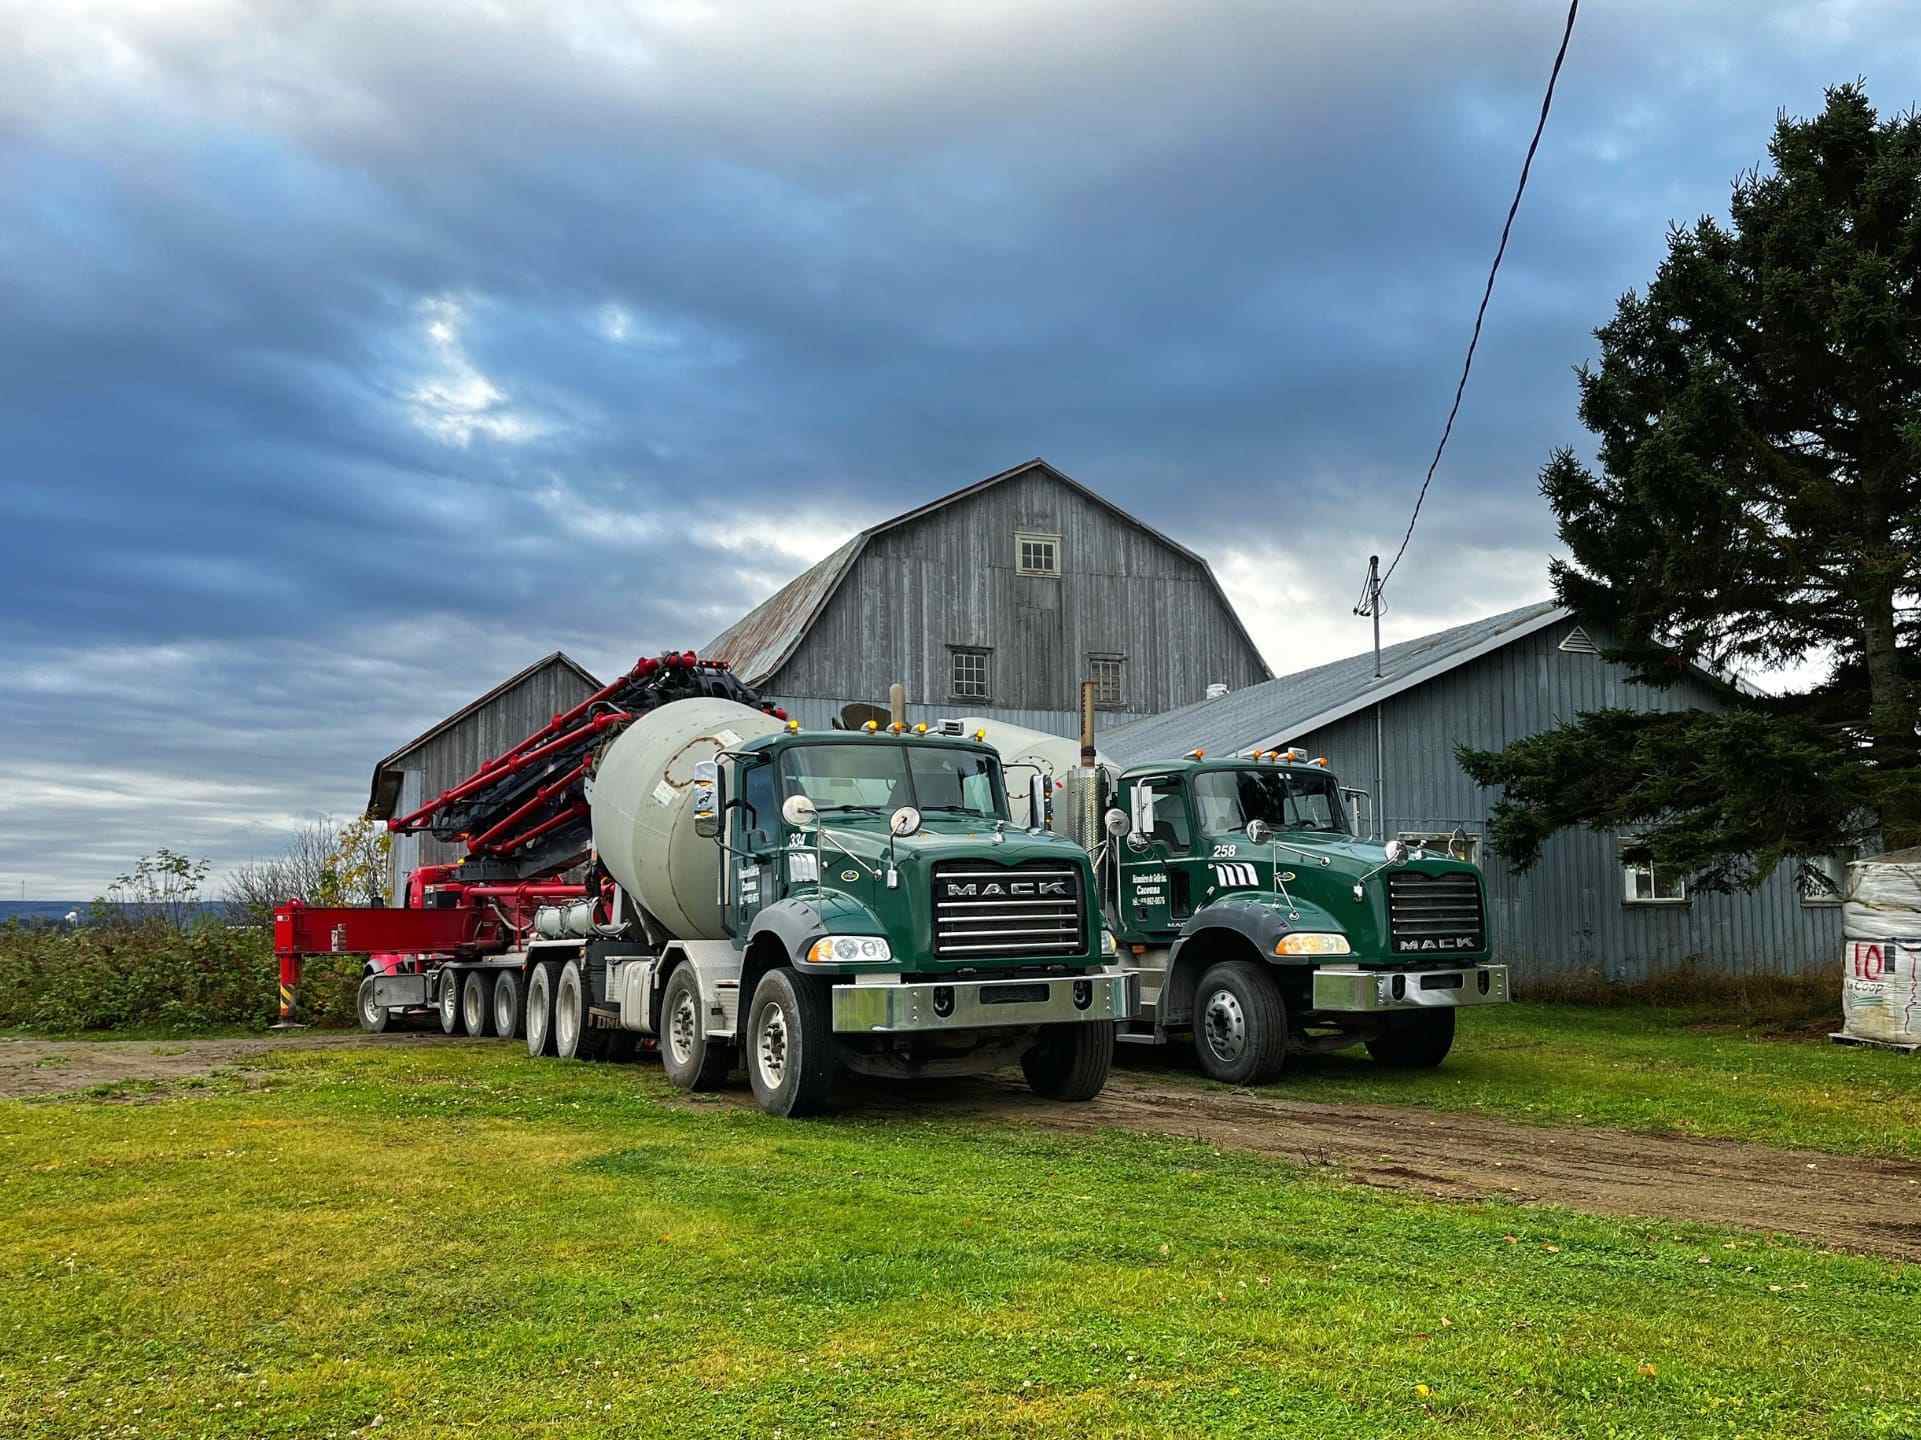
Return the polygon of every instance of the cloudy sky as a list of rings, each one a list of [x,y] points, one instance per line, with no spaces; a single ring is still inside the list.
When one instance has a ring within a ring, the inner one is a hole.
[[[302,816],[360,808],[372,760],[502,676],[557,645],[607,673],[642,652],[698,644],[860,526],[1038,453],[1210,557],[1277,672],[1365,648],[1366,625],[1349,614],[1369,550],[1392,552],[1441,422],[1565,9],[1543,3],[861,0],[834,3],[312,0],[0,0],[0,489],[5,603],[0,615],[0,897],[85,897],[155,844],[232,862],[273,851]],[[1724,211],[1729,179],[1760,160],[1775,111],[1818,109],[1824,85],[1863,74],[1884,110],[1921,99],[1921,35],[1898,3],[1624,0],[1584,8],[1452,446],[1391,600],[1390,639],[1541,598],[1555,535],[1533,478],[1552,445],[1580,441],[1569,373],[1618,294],[1651,274],[1668,220]]]

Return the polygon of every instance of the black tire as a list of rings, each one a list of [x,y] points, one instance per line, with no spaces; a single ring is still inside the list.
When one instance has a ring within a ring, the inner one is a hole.
[[[462,1030],[466,1035],[477,1038],[493,1034],[492,1019],[491,990],[486,971],[477,969],[468,972],[461,986],[460,1006]]]
[[[724,1083],[732,1065],[731,1047],[708,1038],[697,976],[689,963],[683,963],[670,974],[663,996],[659,1029],[659,1048],[664,1072],[672,1084],[681,1089],[695,1092],[716,1090]]]
[[[1255,1085],[1277,1078],[1286,1066],[1288,1033],[1286,1005],[1278,985],[1266,967],[1253,961],[1233,960],[1216,963],[1204,972],[1195,993],[1193,1030],[1196,1055],[1203,1070],[1214,1080],[1236,1085]]]
[[[554,1053],[561,1059],[592,1059],[592,1042],[586,1042],[587,1024],[584,977],[579,959],[569,959],[560,965],[553,989],[553,1015]]]
[[[523,1028],[523,1010],[519,977],[513,970],[502,970],[497,974],[492,987],[492,1019],[493,1033],[503,1038],[512,1039],[521,1035]]]
[[[1041,1096],[1068,1101],[1087,1101],[1100,1094],[1106,1083],[1114,1056],[1116,1027],[1113,1022],[1082,1022],[1044,1026],[1039,1041],[1022,1058],[1022,1068],[1030,1088]]]
[[[357,994],[357,1013],[360,1025],[364,1032],[375,1034],[386,1033],[395,1023],[394,1011],[385,1006],[378,1005],[374,999],[376,976],[370,973],[363,978]]]
[[[1365,1043],[1369,1054],[1381,1066],[1397,1069],[1423,1069],[1438,1067],[1448,1055],[1455,1037],[1456,1010],[1447,1007],[1391,1015],[1382,1034]]]
[[[461,1018],[460,994],[462,987],[463,973],[450,967],[443,967],[440,973],[440,991],[438,1001],[439,1020],[444,1034],[453,1035],[460,1032]]]
[[[537,962],[529,967],[525,1012],[525,1035],[528,1054],[534,1057],[553,1057],[556,1053],[553,999],[558,966],[551,962]]]
[[[750,1085],[759,1108],[772,1116],[797,1117],[822,1113],[830,1104],[836,1059],[831,1023],[829,985],[783,967],[769,971],[758,983],[749,1009],[744,1048]]]

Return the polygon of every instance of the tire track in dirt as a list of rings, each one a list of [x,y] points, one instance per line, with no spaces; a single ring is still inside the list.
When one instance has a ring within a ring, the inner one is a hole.
[[[902,1086],[849,1080],[840,1087],[843,1114],[905,1112],[1082,1133],[1116,1129],[1194,1140],[1314,1167],[1330,1167],[1360,1183],[1447,1200],[1501,1199],[1632,1218],[1671,1220],[1769,1232],[1834,1249],[1921,1263],[1921,1163],[1833,1154],[1670,1134],[1527,1125],[1483,1114],[1389,1105],[1316,1103],[1285,1092],[1218,1091],[1149,1070],[1116,1070],[1102,1096],[1081,1105],[1045,1100],[1003,1076]],[[422,1032],[384,1035],[322,1034],[177,1041],[0,1041],[0,1099],[45,1096],[126,1080],[177,1080],[248,1062],[275,1049],[477,1043]],[[715,1096],[726,1104],[752,1105],[742,1085]]]

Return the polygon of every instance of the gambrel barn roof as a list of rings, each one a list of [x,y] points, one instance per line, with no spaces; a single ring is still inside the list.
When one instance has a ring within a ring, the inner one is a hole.
[[[1018,477],[1040,473],[1069,488],[1198,566],[1250,653],[1258,657],[1259,652],[1205,559],[1038,457],[974,483],[863,530],[762,602],[703,649],[703,657],[725,661],[748,685],[766,683],[793,655],[872,539]]]

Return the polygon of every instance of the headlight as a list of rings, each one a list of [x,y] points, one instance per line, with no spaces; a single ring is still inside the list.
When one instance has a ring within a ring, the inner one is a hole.
[[[1352,951],[1346,936],[1336,933],[1295,932],[1280,936],[1274,947],[1274,954],[1279,955],[1302,956],[1348,955]]]
[[[1101,953],[1105,956],[1112,957],[1118,954],[1118,944],[1112,932],[1103,928],[1101,935]]]
[[[876,963],[891,960],[891,949],[884,939],[861,936],[822,937],[810,946],[807,957],[811,963]]]

